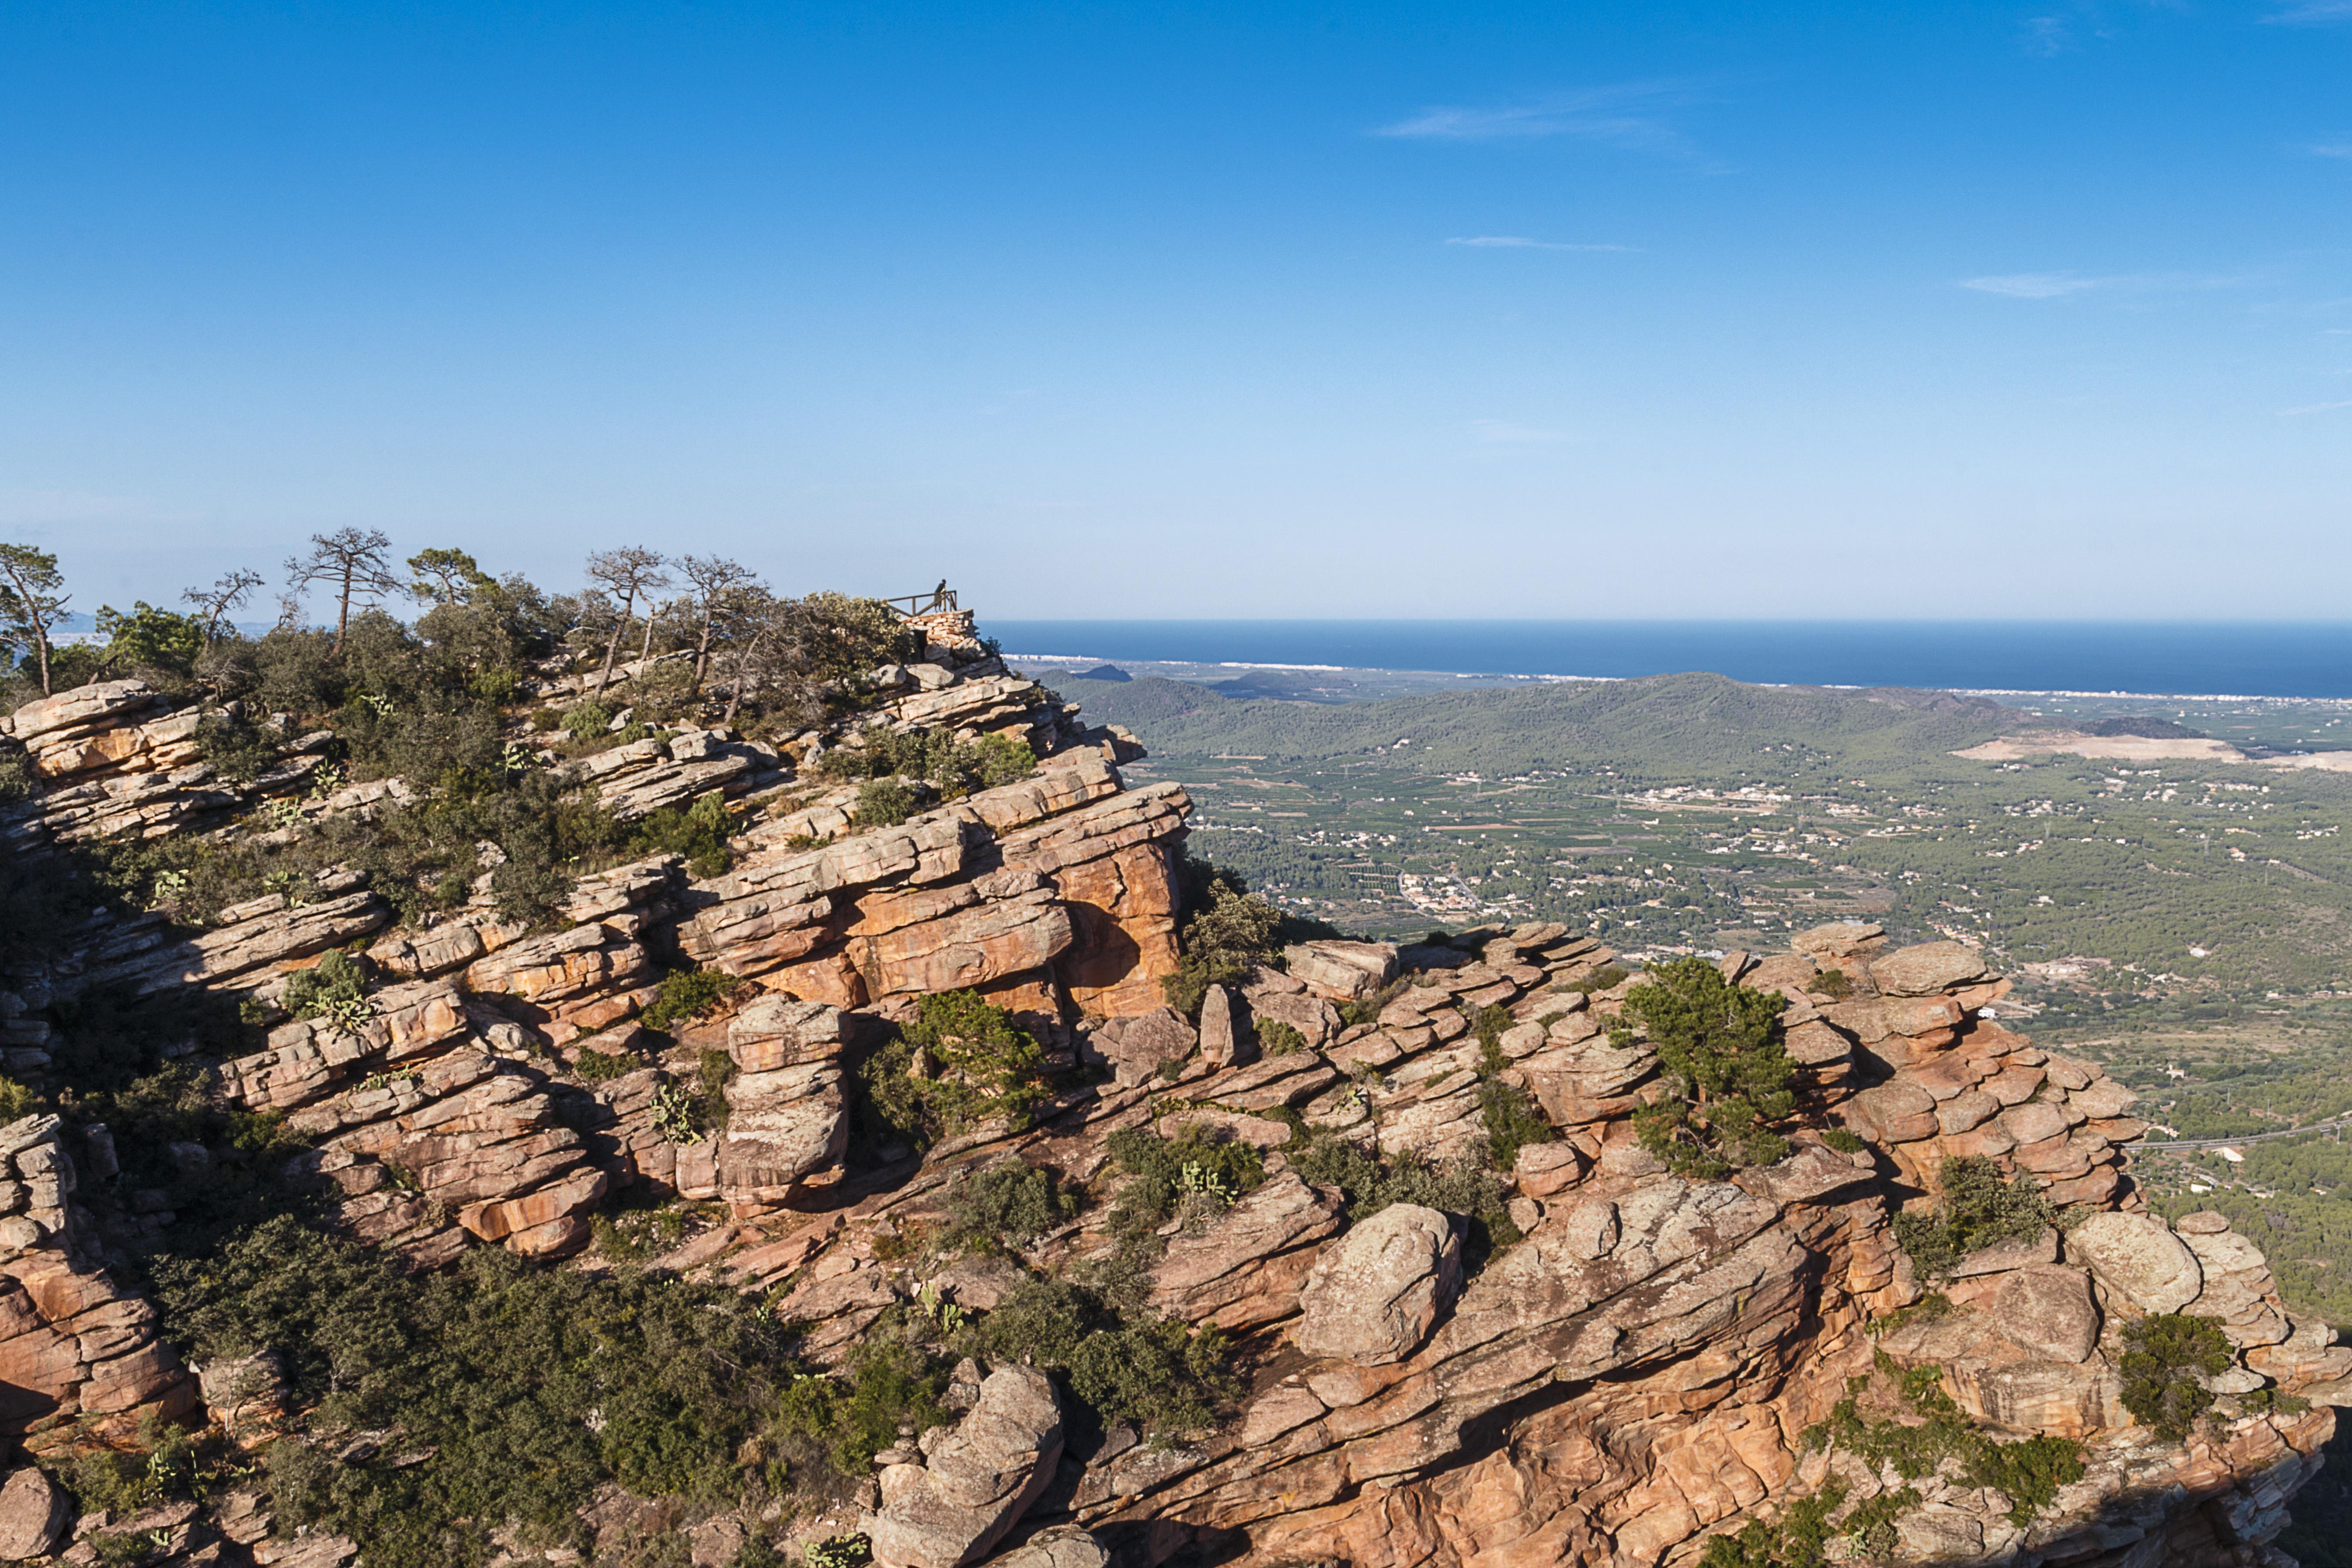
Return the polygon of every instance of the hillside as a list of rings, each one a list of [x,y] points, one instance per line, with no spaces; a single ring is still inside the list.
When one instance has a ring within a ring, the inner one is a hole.
[[[1611,767],[1649,782],[1686,783],[1787,773],[1828,763],[1882,764],[1974,744],[2032,721],[1988,700],[1895,689],[1853,691],[1752,686],[1701,672],[1627,680],[1482,689],[1340,705],[1235,700],[1202,686],[1149,679],[1119,683],[1064,679],[1057,688],[1096,719],[1133,728],[1161,754],[1181,757],[1244,753],[1286,763],[1401,752],[1428,771],[1513,773],[1542,769]]]

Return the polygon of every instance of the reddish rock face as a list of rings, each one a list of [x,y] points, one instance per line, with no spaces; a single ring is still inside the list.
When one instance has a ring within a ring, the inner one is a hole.
[[[1070,866],[1055,873],[1055,881],[1073,921],[1073,942],[1056,967],[1074,1005],[1082,1012],[1110,1017],[1132,1016],[1159,1006],[1163,1000],[1160,981],[1176,973],[1179,963],[1176,927],[1177,891],[1167,852],[1158,842],[1129,847],[1100,858]]]
[[[1018,1250],[950,1257],[934,1245],[961,1173],[1010,1157],[1115,1189],[1107,1140],[1130,1128],[1248,1142],[1266,1177],[1245,1193],[1191,1169],[1182,1210],[1150,1240],[1148,1311],[1235,1338],[1244,1381],[1227,1420],[1190,1435],[1087,1429],[1097,1447],[1062,1462],[1060,1394],[1032,1367],[959,1368],[948,1398],[961,1420],[892,1452],[860,1521],[886,1568],[968,1568],[1019,1530],[1014,1568],[1103,1568],[1110,1543],[1142,1564],[1197,1552],[1240,1568],[1331,1560],[1364,1568],[1676,1568],[1836,1477],[1857,1501],[1894,1484],[1847,1452],[1806,1452],[1798,1437],[1857,1385],[1879,1399],[1916,1369],[1991,1432],[2079,1438],[2086,1474],[2024,1532],[2001,1498],[1947,1470],[1895,1523],[1904,1561],[2045,1561],[2085,1568],[2259,1562],[2352,1390],[2352,1348],[2285,1313],[2259,1248],[2211,1214],[2168,1227],[2146,1214],[2124,1171],[2133,1097],[2090,1063],[2046,1054],[1978,1012],[2007,988],[1959,943],[1891,948],[1879,927],[1843,922],[1801,934],[1792,953],[1727,956],[1726,978],[1780,994],[1799,1104],[1788,1158],[1715,1182],[1679,1178],[1639,1145],[1633,1115],[1669,1089],[1612,991],[1564,994],[1615,955],[1554,923],[1420,944],[1307,943],[1211,1002],[1197,1025],[1164,1006],[1179,956],[1172,859],[1191,803],[1172,784],[1127,790],[1111,762],[1132,744],[1076,725],[949,616],[931,621],[931,662],[874,672],[887,721],[1027,740],[1045,767],[891,826],[859,827],[853,789],[809,790],[741,836],[736,866],[711,879],[660,855],[580,879],[551,931],[512,927],[481,906],[406,931],[354,872],[326,871],[302,898],[252,898],[193,938],[135,924],[87,969],[89,983],[267,1000],[327,949],[374,938],[371,1017],[281,1024],[261,1051],[218,1065],[225,1103],[279,1112],[316,1146],[294,1163],[348,1235],[431,1269],[484,1244],[554,1260],[587,1242],[592,1211],[618,1185],[726,1206],[661,1265],[774,1296],[813,1365],[837,1367],[891,1310],[994,1310],[1030,1276],[1098,1265],[1115,1250],[1098,1202]],[[107,1142],[32,1118],[0,1133],[0,1428],[60,1451],[197,1409],[198,1385],[75,1234],[77,1158],[111,1177]],[[845,1163],[849,1059],[929,994],[968,986],[1013,1013],[1062,1058],[1087,1062],[1023,1128],[995,1121],[889,1165],[887,1186]],[[224,824],[259,798],[182,771],[194,721],[134,683],[108,683],[21,710],[7,725],[49,784],[7,831],[70,838]],[[2212,1382],[2220,1422],[2186,1449],[2157,1444],[2120,1404],[2124,1324],[2171,1310],[2217,1321],[2233,1360]],[[1932,1279],[1896,1244],[1893,1214],[1934,1204],[1946,1160],[1981,1155],[2076,1213],[2057,1231],[1976,1249]],[[782,781],[781,752],[699,730],[595,753],[576,765],[617,812]],[[752,982],[669,1039],[633,1023],[660,973],[684,963]],[[1432,1183],[1379,1211],[1327,1185],[1334,1141],[1425,1166]],[[218,1366],[201,1390],[235,1440],[257,1441],[300,1416]],[[1480,1164],[1496,1086],[1523,1092],[1552,1125],[1506,1173]],[[367,812],[415,796],[392,779],[309,798],[301,750],[273,787],[301,814]],[[21,1469],[0,1491],[0,1553],[47,1531],[52,1511]],[[680,1114],[725,1042],[724,1125]],[[236,1543],[268,1535],[249,1495],[210,1514]],[[740,1548],[725,1519],[695,1525],[698,1561]],[[1340,1014],[1402,973],[1412,982],[1363,1023]],[[562,1068],[587,1049],[620,1073],[589,1089]],[[307,1538],[301,1561],[346,1562],[361,1543]],[[1492,1248],[1464,1279],[1459,1239],[1475,1222]],[[2266,1382],[2315,1407],[2246,1402]],[[1890,1320],[1937,1290],[1952,1310]],[[1846,1154],[1826,1142],[1842,1126],[1870,1146]]]

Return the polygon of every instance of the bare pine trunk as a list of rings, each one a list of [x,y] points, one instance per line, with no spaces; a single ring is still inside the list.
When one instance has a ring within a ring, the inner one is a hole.
[[[608,686],[617,651],[618,645],[634,605],[634,594],[625,599],[619,617],[609,639],[597,687],[597,692],[600,697]]]
[[[708,668],[709,651],[712,632],[712,617],[710,606],[706,605],[697,647],[694,675],[688,695],[689,700],[698,697],[704,683]]]

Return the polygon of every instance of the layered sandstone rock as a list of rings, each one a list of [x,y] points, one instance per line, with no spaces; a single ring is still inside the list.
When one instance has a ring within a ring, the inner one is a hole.
[[[881,1510],[866,1524],[875,1560],[885,1568],[958,1568],[979,1560],[1017,1521],[1050,1481],[1063,1447],[1061,1414],[1053,1384],[1045,1374],[1026,1367],[1003,1367],[991,1373],[980,1386],[977,1402],[958,1425],[931,1448],[926,1462],[894,1465],[881,1473]]]
[[[1801,934],[1789,953],[1726,955],[1726,977],[1778,994],[1800,1102],[1789,1158],[1713,1183],[1672,1175],[1633,1138],[1633,1112],[1664,1090],[1654,1053],[1593,976],[1615,955],[1556,922],[1488,928],[1435,943],[1306,942],[1181,1016],[1162,994],[1178,964],[1174,858],[1191,803],[1177,784],[1126,788],[1120,738],[1094,731],[986,653],[961,611],[920,617],[925,659],[872,671],[873,711],[768,749],[713,730],[673,732],[582,758],[572,776],[623,816],[719,792],[746,815],[733,867],[707,878],[664,855],[585,877],[545,930],[504,921],[488,897],[407,927],[352,872],[247,902],[194,932],[149,915],[92,922],[79,973],[17,981],[0,1001],[0,1062],[37,1075],[51,1042],[33,1013],[73,984],[276,1002],[300,966],[363,942],[376,976],[362,1016],[281,1021],[252,1053],[204,1067],[223,1106],[278,1113],[316,1148],[297,1163],[348,1233],[433,1268],[479,1244],[553,1259],[578,1249],[609,1190],[709,1202],[703,1226],[656,1264],[762,1293],[814,1366],[839,1367],[884,1315],[996,1311],[1035,1272],[1112,1279],[1110,1134],[1132,1128],[1250,1143],[1267,1179],[1227,1204],[1207,1183],[1149,1245],[1139,1310],[1234,1337],[1245,1384],[1214,1429],[1166,1435],[1076,1421],[1066,1463],[1060,1393],[1023,1364],[961,1368],[948,1395],[961,1421],[887,1453],[865,1528],[886,1565],[1149,1568],[1182,1552],[1250,1568],[1318,1560],[1373,1568],[1564,1562],[1626,1568],[1696,1563],[1707,1542],[1837,1481],[1852,1507],[1901,1493],[1903,1479],[1801,1438],[1878,1364],[1927,1369],[1958,1406],[1996,1435],[2080,1440],[2086,1473],[2029,1526],[1948,1468],[1895,1513],[1900,1559],[2141,1568],[2259,1562],[2352,1390],[2352,1347],[2286,1311],[2257,1246],[2210,1214],[2167,1226],[2147,1215],[2125,1175],[2133,1097],[2093,1065],[2041,1050],[1983,1012],[2006,988],[1963,943],[1892,944],[1877,927],[1845,922]],[[199,1390],[77,1231],[75,1186],[112,1172],[110,1142],[42,1119],[0,1131],[0,1423],[41,1443],[194,1410]],[[1,827],[17,847],[49,837],[178,831],[253,801],[203,773],[192,720],[134,683],[107,683],[20,710],[7,723],[43,787]],[[847,1158],[851,1064],[927,995],[967,986],[1013,1010],[1072,1074],[1023,1123],[998,1117],[928,1150]],[[1324,1138],[1439,1168],[1479,1148],[1493,1082],[1520,1089],[1557,1131],[1504,1172],[1508,1221],[1397,1203],[1350,1224],[1342,1194],[1307,1179]],[[856,787],[803,784],[797,764],[913,728],[1024,740],[1045,763],[1034,775],[877,826],[856,821]],[[1923,1278],[1893,1240],[1893,1214],[1934,1204],[1946,1161],[1976,1154],[2041,1186],[2069,1223]],[[2122,1406],[2122,1336],[2140,1315],[2180,1310],[2216,1318],[2232,1347],[2210,1428],[2161,1446]],[[1007,1159],[1051,1168],[1097,1201],[1019,1250],[937,1251],[960,1177]],[[260,1562],[348,1562],[359,1542],[278,1538],[254,1495],[142,1523],[184,1555],[234,1542]],[[201,1394],[231,1442],[264,1444],[290,1419],[265,1355],[205,1368]],[[635,1022],[665,972],[699,965],[751,983],[670,1038]],[[381,779],[285,804],[293,816],[385,811],[415,796]],[[593,1051],[614,1078],[588,1089],[564,1069]]]
[[[1347,1359],[1370,1367],[1402,1360],[1421,1345],[1441,1312],[1451,1307],[1460,1284],[1460,1239],[1449,1216],[1421,1205],[1395,1203],[1349,1230],[1344,1239],[1320,1256],[1302,1294],[1303,1319],[1295,1337],[1300,1349],[1312,1356]]]

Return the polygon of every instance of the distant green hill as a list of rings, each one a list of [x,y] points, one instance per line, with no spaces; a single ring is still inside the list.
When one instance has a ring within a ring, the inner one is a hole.
[[[1245,753],[1287,763],[1361,756],[1384,748],[1394,762],[1428,771],[1516,773],[1544,768],[1613,767],[1650,780],[1716,780],[1749,771],[1786,776],[1799,762],[1886,764],[1967,746],[2033,721],[1990,700],[1898,689],[1847,690],[1748,685],[1709,673],[1684,673],[1626,680],[1477,689],[1349,704],[1235,700],[1206,687],[1153,678],[1121,684],[1066,679],[1056,684],[1095,721],[1124,724],[1154,751],[1171,757]]]

